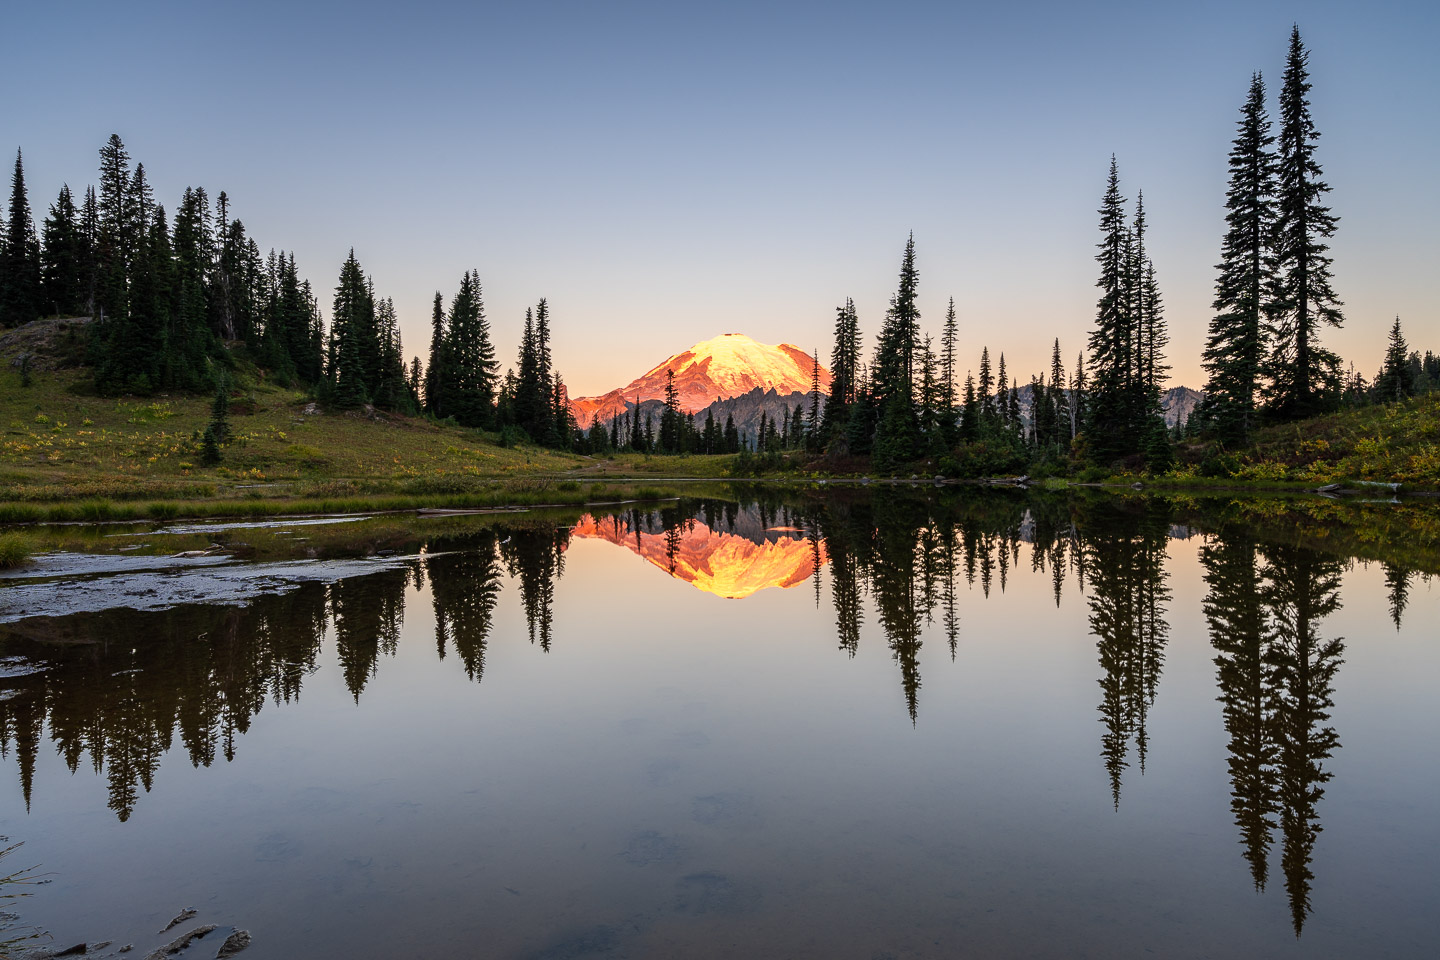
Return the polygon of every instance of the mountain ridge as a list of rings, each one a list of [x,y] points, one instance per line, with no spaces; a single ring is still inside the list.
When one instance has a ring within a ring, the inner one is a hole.
[[[815,359],[793,343],[763,344],[744,334],[726,333],[700,342],[665,359],[628,384],[601,395],[571,398],[570,405],[578,423],[586,427],[596,418],[605,423],[621,412],[650,400],[664,400],[668,370],[674,373],[676,389],[682,413],[700,413],[716,402],[748,394],[757,389],[788,396],[794,393],[810,393]],[[821,364],[818,369],[821,390],[828,392],[832,374]]]

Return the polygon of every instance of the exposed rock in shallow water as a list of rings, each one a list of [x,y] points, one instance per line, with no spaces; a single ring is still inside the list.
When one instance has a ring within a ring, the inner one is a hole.
[[[163,960],[167,957],[175,955],[188,948],[194,940],[200,939],[217,929],[216,925],[211,924],[198,927],[177,938],[164,946],[159,948],[146,956],[145,960]]]
[[[245,930],[236,930],[225,940],[216,956],[216,960],[227,960],[247,948],[251,944],[251,934]]]
[[[258,596],[289,593],[305,582],[329,582],[393,570],[406,566],[413,556],[344,560],[302,560],[244,564],[227,557],[177,558],[48,554],[42,571],[29,571],[24,579],[12,577],[0,597],[0,623],[9,623],[33,617],[59,617],[123,607],[143,611],[161,610],[185,604],[245,605]]]
[[[198,915],[198,911],[192,907],[188,907],[183,910],[168,923],[159,933],[165,933],[182,923]]]

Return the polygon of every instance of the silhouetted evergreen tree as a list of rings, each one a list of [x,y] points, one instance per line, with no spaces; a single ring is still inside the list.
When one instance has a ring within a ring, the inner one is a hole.
[[[1271,250],[1275,220],[1276,165],[1269,119],[1265,109],[1265,89],[1261,74],[1255,73],[1229,156],[1230,179],[1226,197],[1227,223],[1213,309],[1203,363],[1209,378],[1206,385],[1205,411],[1222,443],[1244,443],[1253,427],[1262,366],[1267,354],[1266,298],[1272,288],[1274,266]]]
[[[79,213],[68,185],[63,185],[44,222],[40,260],[43,297],[43,312],[61,316],[81,315],[86,310],[86,254]],[[8,269],[0,269],[0,275],[8,275]],[[7,239],[6,249],[8,257],[9,243]]]
[[[1400,320],[1397,315],[1391,329],[1382,368],[1373,385],[1374,394],[1381,402],[1397,402],[1415,394],[1415,385],[1409,362],[1409,349],[1402,334]]]
[[[373,374],[378,347],[375,335],[375,306],[371,290],[352,250],[342,268],[333,303],[332,316],[332,332],[335,342],[334,356],[327,374],[332,386],[332,401],[343,407],[355,407],[371,401],[368,381]]]
[[[441,415],[454,418],[463,425],[477,427],[492,425],[495,417],[496,375],[498,367],[486,317],[478,272],[472,270],[463,275],[459,290],[453,299],[445,339],[446,348],[442,353],[444,378],[441,383]]]
[[[11,327],[30,322],[39,316],[41,308],[41,273],[40,250],[29,203],[21,153],[17,149],[3,243],[0,254],[0,326]]]
[[[1275,268],[1269,305],[1274,344],[1269,360],[1268,406],[1274,415],[1287,420],[1311,416],[1325,407],[1326,397],[1339,391],[1339,357],[1319,345],[1318,334],[1322,325],[1338,327],[1344,322],[1340,302],[1332,289],[1328,241],[1334,234],[1338,219],[1321,200],[1330,189],[1315,158],[1315,143],[1319,136],[1310,113],[1308,56],[1296,26],[1293,30],[1280,98],[1276,185],[1277,213],[1274,234]]]
[[[845,304],[837,309],[834,344],[831,357],[831,369],[832,381],[821,430],[823,441],[827,446],[839,439],[845,440],[848,447],[848,423],[850,406],[856,402],[860,375],[860,335],[858,318],[852,300],[847,298]]]
[[[901,267],[897,292],[892,299],[878,340],[871,382],[874,402],[880,413],[875,430],[873,456],[877,469],[890,469],[915,458],[919,453],[920,438],[916,407],[914,365],[919,344],[918,274],[912,233],[907,243]]]

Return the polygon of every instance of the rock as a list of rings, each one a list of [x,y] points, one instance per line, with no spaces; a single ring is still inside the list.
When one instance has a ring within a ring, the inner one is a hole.
[[[251,934],[245,930],[236,930],[225,940],[216,955],[216,960],[225,960],[236,955],[248,947],[251,942]]]
[[[159,933],[163,934],[182,923],[198,915],[198,911],[193,907],[186,907],[166,925]]]
[[[303,410],[304,415],[311,416],[320,414],[316,403],[312,402],[306,405]]]
[[[52,956],[59,957],[82,955],[88,953],[88,945],[83,942],[54,953]]]
[[[152,952],[146,956],[145,960],[161,960],[179,953],[189,947],[193,941],[204,937],[216,929],[216,925],[211,924],[198,927]]]

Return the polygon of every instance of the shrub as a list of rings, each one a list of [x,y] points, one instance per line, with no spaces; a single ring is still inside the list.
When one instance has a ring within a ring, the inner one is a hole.
[[[1201,477],[1212,478],[1228,478],[1233,476],[1240,470],[1240,462],[1232,455],[1222,453],[1209,455],[1199,465],[1198,472]]]
[[[7,532],[0,535],[0,569],[14,569],[22,566],[30,562],[34,549],[33,543],[23,534],[16,532]]]

